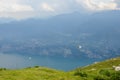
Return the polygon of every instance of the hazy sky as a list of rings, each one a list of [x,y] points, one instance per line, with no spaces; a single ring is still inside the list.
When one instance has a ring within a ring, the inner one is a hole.
[[[93,12],[105,10],[119,10],[120,8],[120,0],[0,0],[0,17],[6,18],[23,19],[34,17],[45,17],[52,16],[65,13],[70,13],[76,11],[82,11]]]

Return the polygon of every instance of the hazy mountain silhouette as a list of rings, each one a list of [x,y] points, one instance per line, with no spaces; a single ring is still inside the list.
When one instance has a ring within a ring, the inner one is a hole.
[[[106,11],[90,14],[83,14],[75,12],[76,13],[66,14],[60,15],[46,19],[31,19],[20,21],[13,21],[9,23],[0,24],[0,37],[1,49],[0,47],[1,52],[6,53],[21,53],[19,54],[26,53],[30,54],[35,53],[32,55],[48,55],[52,56],[57,55],[67,57],[65,56],[80,57],[99,58],[107,58],[116,56],[120,55],[120,42],[119,44],[120,38],[120,11],[114,10],[112,11]],[[83,48],[79,49],[79,44]],[[8,43],[10,48],[8,50],[8,45],[7,48]],[[32,45],[32,50],[31,48]]]

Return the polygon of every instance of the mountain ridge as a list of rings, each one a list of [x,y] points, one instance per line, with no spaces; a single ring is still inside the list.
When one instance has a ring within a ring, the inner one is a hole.
[[[119,44],[120,38],[120,22],[119,24],[120,18],[120,11],[108,11],[104,12],[100,12],[92,14],[88,14],[74,13],[56,16],[45,20],[37,19],[25,20],[23,21],[13,22],[5,24],[0,24],[0,53],[5,54],[17,54],[24,57],[25,56],[37,56],[41,58],[37,60],[38,64],[40,60],[43,56],[47,59],[53,60],[53,58],[59,57],[59,59],[63,59],[66,65],[68,63],[65,61],[73,60],[70,62],[74,61],[73,63],[77,63],[73,65],[75,65],[79,64],[79,66],[83,66],[82,62],[78,62],[81,61],[86,61],[90,62],[87,64],[89,64],[95,61],[99,61],[119,56],[120,50],[120,42]],[[52,62],[48,64],[53,64]],[[61,61],[59,60],[54,60],[57,61]],[[54,63],[57,64],[57,63],[58,62]],[[3,61],[5,60],[0,60]],[[35,63],[30,63],[33,64]]]

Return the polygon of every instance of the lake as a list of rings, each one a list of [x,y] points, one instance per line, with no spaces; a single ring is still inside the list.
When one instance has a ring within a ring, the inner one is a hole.
[[[62,70],[66,71],[74,69],[79,67],[86,66],[93,63],[97,61],[99,61],[99,58],[98,60],[96,59],[82,58],[82,57],[80,58],[76,57],[78,58],[74,57],[70,57],[54,56],[42,56],[38,55],[40,56],[36,55],[38,56],[34,55],[35,56],[31,55],[26,55],[10,54],[0,54],[0,67],[3,67],[12,69],[16,69],[29,67],[36,66],[43,66],[52,68],[60,70]]]

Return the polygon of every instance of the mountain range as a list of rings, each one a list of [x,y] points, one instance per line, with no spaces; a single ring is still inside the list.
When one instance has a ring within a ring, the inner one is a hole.
[[[91,59],[102,60],[115,57],[120,55],[120,42],[119,44],[120,38],[120,11],[118,10],[113,10],[109,11],[104,11],[95,13],[87,14],[76,12],[69,14],[58,15],[50,18],[44,19],[30,19],[18,21],[13,21],[15,20],[5,23],[1,23],[0,26],[0,53],[9,54],[17,54],[21,55],[40,56],[45,56],[56,57],[56,56],[68,58],[69,57],[74,58]]]

